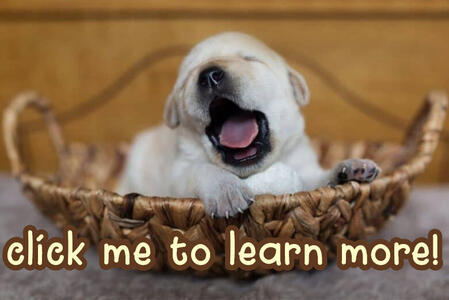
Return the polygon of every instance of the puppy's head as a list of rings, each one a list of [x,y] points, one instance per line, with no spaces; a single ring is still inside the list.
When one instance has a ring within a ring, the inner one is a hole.
[[[280,56],[261,42],[250,36],[239,33],[224,33],[206,39],[194,47],[184,60],[180,68],[178,79],[172,92],[167,101],[164,116],[166,124],[172,128],[180,126],[187,136],[202,148],[211,161],[241,177],[245,177],[262,170],[276,160],[303,135],[303,120],[298,106],[306,105],[309,98],[309,90],[302,76],[290,68]]]

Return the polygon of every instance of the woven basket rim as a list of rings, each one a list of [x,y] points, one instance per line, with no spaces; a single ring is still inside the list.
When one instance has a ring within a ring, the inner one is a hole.
[[[364,183],[350,182],[333,187],[320,187],[314,190],[304,191],[296,193],[277,196],[270,195],[273,201],[261,204],[257,201],[267,195],[259,195],[255,197],[255,202],[260,204],[250,206],[267,205],[272,206],[279,205],[281,199],[287,196],[294,197],[305,197],[313,193],[327,194],[342,191],[353,193],[358,191],[362,188],[368,186],[374,189],[378,186],[392,181],[396,182],[414,178],[424,171],[438,143],[439,134],[442,129],[448,104],[446,94],[441,91],[431,91],[427,96],[422,107],[412,123],[407,133],[403,146],[413,152],[408,161],[388,175],[380,177],[370,183]],[[96,193],[102,193],[105,204],[114,207],[123,206],[126,201],[127,195],[123,195],[102,189],[96,189],[64,187],[36,175],[26,167],[20,154],[18,143],[18,116],[25,108],[30,107],[40,111],[48,127],[50,136],[59,157],[59,162],[63,166],[66,153],[68,149],[62,136],[61,130],[53,114],[48,101],[35,92],[26,92],[20,94],[13,99],[11,103],[4,111],[3,127],[7,154],[11,163],[12,173],[23,183],[35,185],[43,185],[55,189],[62,194],[73,193],[87,194]],[[202,200],[195,198],[184,198],[162,197],[134,194],[135,197],[165,204],[174,200],[188,201],[193,205],[202,207]]]

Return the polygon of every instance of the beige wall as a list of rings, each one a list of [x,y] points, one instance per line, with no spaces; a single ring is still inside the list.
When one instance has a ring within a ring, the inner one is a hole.
[[[449,6],[439,1],[350,1],[353,5],[342,5],[343,1],[299,1],[232,1],[228,4],[200,1],[190,5],[183,1],[126,1],[88,1],[70,2],[69,1],[4,1],[0,6],[0,109],[4,108],[13,95],[24,89],[36,89],[49,98],[60,117],[67,140],[86,142],[102,141],[113,142],[131,138],[138,131],[160,122],[163,105],[176,77],[177,66],[189,46],[214,33],[231,30],[243,31],[255,35],[283,54],[292,65],[304,74],[310,86],[312,95],[311,103],[305,110],[308,132],[313,136],[351,140],[360,139],[400,141],[406,124],[418,108],[427,91],[434,88],[449,89]],[[53,153],[41,124],[34,122],[36,116],[32,114],[24,116],[26,137],[26,155],[35,168],[48,169],[53,166]],[[443,140],[432,165],[422,178],[424,182],[449,181],[449,122],[446,122]],[[9,169],[3,144],[0,148],[0,170]]]

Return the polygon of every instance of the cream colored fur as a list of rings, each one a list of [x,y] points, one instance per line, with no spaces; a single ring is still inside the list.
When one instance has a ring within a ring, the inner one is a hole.
[[[243,211],[250,205],[255,195],[264,193],[279,194],[298,192],[337,182],[336,173],[351,167],[353,161],[346,161],[333,170],[323,170],[319,165],[315,154],[304,131],[304,122],[300,107],[309,102],[309,90],[303,77],[297,72],[291,69],[280,56],[261,42],[245,34],[232,32],[216,35],[203,41],[193,48],[184,60],[180,68],[178,78],[172,92],[167,101],[164,117],[166,124],[147,130],[136,137],[131,149],[125,170],[117,192],[124,193],[136,192],[147,195],[179,197],[199,197],[204,201],[207,213],[216,216],[231,216]],[[205,127],[211,122],[207,108],[198,98],[196,85],[199,72],[207,66],[217,62],[225,66],[239,84],[236,92],[238,105],[244,109],[262,111],[266,116],[269,123],[272,150],[259,164],[243,167],[234,167],[224,163],[205,134]],[[363,166],[375,164],[370,161],[365,161]]]

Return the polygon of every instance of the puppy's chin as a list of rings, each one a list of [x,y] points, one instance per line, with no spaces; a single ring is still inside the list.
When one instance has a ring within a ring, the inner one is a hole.
[[[217,97],[211,103],[209,107],[210,123],[205,129],[205,133],[213,147],[213,151],[217,153],[224,167],[231,170],[241,177],[245,177],[259,170],[263,165],[264,161],[271,151],[272,147],[270,140],[270,131],[268,121],[264,113],[256,110],[246,110],[240,107],[232,101],[224,98]]]
[[[263,171],[268,168],[273,161],[273,157],[272,152],[266,154],[264,158],[259,161],[252,164],[242,165],[237,166],[229,164],[224,162],[223,159],[222,153],[218,152],[211,144],[208,137],[204,137],[208,144],[204,145],[206,149],[207,155],[212,163],[221,168],[228,171],[233,174],[241,178],[246,178],[250,176]]]

